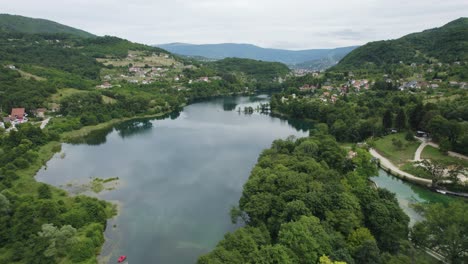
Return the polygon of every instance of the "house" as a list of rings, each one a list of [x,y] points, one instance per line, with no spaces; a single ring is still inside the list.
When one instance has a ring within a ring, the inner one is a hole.
[[[455,87],[455,86],[459,86],[459,83],[455,81],[451,81],[449,82],[450,86]]]
[[[111,88],[113,87],[111,83],[107,82],[105,82],[102,84],[95,87],[105,89]]]
[[[44,118],[45,116],[46,108],[37,108],[39,109],[32,110],[32,113],[37,117]]]
[[[50,111],[56,113],[54,112],[58,112],[60,109],[60,105],[56,103],[51,103],[49,104],[48,105],[48,109],[50,109]]]
[[[12,120],[23,120],[26,115],[25,110],[25,108],[12,108],[11,112],[10,117]]]
[[[405,83],[401,86],[398,88],[402,91],[406,89],[416,89],[414,88],[418,89],[421,88],[421,87],[417,81],[412,81]]]
[[[309,91],[313,90],[312,91],[316,89],[317,88],[313,85],[310,85],[306,84],[301,87],[299,87],[299,90],[302,91]]]
[[[355,152],[351,150],[350,149],[347,155],[347,159],[352,159],[357,156],[357,152]]]
[[[140,72],[143,70],[139,67],[130,67],[129,70],[129,72],[134,72],[135,73]]]
[[[437,84],[431,84],[431,88],[435,88],[433,89],[439,88],[439,85]]]

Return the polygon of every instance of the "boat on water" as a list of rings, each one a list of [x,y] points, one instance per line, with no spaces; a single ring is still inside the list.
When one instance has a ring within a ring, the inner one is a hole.
[[[120,263],[124,262],[127,258],[127,256],[123,255],[118,258],[118,263]]]

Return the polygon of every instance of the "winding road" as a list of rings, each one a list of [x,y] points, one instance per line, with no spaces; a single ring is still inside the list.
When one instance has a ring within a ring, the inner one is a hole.
[[[371,155],[375,158],[379,159],[380,161],[381,166],[392,171],[393,172],[407,179],[412,182],[425,185],[430,185],[432,184],[432,180],[427,179],[414,176],[414,175],[408,173],[401,170],[386,158],[381,155],[375,150],[371,148],[369,151]]]

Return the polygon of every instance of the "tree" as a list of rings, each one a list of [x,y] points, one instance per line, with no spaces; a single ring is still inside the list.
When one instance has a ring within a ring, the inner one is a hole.
[[[407,120],[406,114],[403,108],[399,108],[401,109],[399,110],[396,117],[395,118],[395,124],[396,128],[401,129],[402,129],[406,128]]]
[[[56,227],[52,224],[43,224],[42,227],[42,231],[37,234],[41,237],[48,239],[49,245],[44,254],[47,257],[59,257],[65,255],[67,250],[72,245],[74,241],[74,237],[77,233],[76,229],[69,225],[66,225],[60,228]]]
[[[382,122],[383,127],[386,129],[388,129],[392,127],[392,112],[389,110],[388,110],[384,113],[383,117]]]
[[[466,217],[466,213],[468,210],[468,204],[457,201],[456,202],[452,202],[447,206],[440,204],[435,204],[428,206],[425,211],[425,220],[415,224],[412,230],[411,235],[412,240],[417,246],[426,247],[438,252],[444,256],[451,264],[462,263],[467,260],[468,248],[468,217]]]
[[[52,197],[52,193],[49,186],[45,184],[41,184],[38,189],[38,195],[39,199],[50,199]]]
[[[412,129],[415,130],[419,129],[420,127],[420,125],[424,115],[424,111],[423,106],[421,103],[418,103],[412,110],[409,115],[409,123]]]
[[[330,260],[327,256],[323,255],[324,256],[321,256],[319,260],[319,264],[346,264],[346,262],[334,261]]]
[[[268,245],[263,247],[257,252],[256,252],[250,256],[251,262],[249,263],[264,264],[293,264],[294,262],[292,257],[290,256],[291,252],[285,247],[281,245],[277,244],[278,245]]]
[[[283,224],[279,232],[279,243],[287,247],[292,250],[298,258],[300,263],[309,264],[307,263],[315,264],[321,255],[326,254],[330,254],[331,250],[331,246],[329,241],[329,237],[321,226],[318,218],[311,216],[303,216],[297,221]]]
[[[432,187],[438,187],[438,186],[443,180],[445,178],[451,179],[453,183],[457,183],[458,181],[458,174],[461,168],[460,166],[457,166],[449,168],[446,165],[439,161],[435,160],[423,160],[416,163],[418,164],[431,175],[432,185]]]

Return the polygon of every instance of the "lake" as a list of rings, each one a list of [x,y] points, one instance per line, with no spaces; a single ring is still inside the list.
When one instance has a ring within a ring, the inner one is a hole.
[[[120,124],[110,129],[96,132],[81,144],[62,144],[62,154],[55,155],[37,175],[37,180],[74,191],[94,177],[104,178],[119,177],[119,186],[115,190],[102,192],[97,197],[118,202],[120,209],[119,216],[109,222],[106,232],[107,241],[103,249],[104,262],[114,263],[119,255],[127,255],[130,263],[194,263],[199,255],[209,252],[223,237],[224,233],[237,229],[230,221],[229,212],[232,206],[237,205],[242,189],[261,151],[270,146],[273,140],[290,136],[303,137],[308,135],[307,126],[300,122],[291,122],[257,112],[247,114],[237,109],[250,106],[255,107],[270,100],[265,96],[220,98],[187,106],[180,114],[173,115],[161,120],[136,120]]]
[[[259,104],[268,102],[268,96],[218,98],[186,106],[182,112],[153,120],[144,119],[125,122],[108,129],[95,132],[78,144],[63,144],[61,154],[56,154],[36,176],[37,180],[55,185],[75,193],[83,190],[82,185],[89,183],[93,177],[105,178],[118,177],[116,190],[109,190],[96,194],[88,190],[85,194],[94,195],[100,198],[113,201],[119,205],[119,215],[107,223],[106,240],[100,260],[105,263],[114,263],[119,255],[127,255],[130,263],[195,263],[197,257],[210,251],[223,237],[226,232],[235,230],[237,226],[231,224],[229,213],[232,206],[237,205],[242,189],[260,153],[271,145],[273,140],[290,136],[303,137],[308,135],[307,129],[312,125],[300,121],[284,120],[257,112],[247,114],[237,109],[251,106],[255,109]],[[396,193],[401,206],[414,222],[420,217],[409,205],[413,202],[432,200],[428,191],[406,184],[380,171],[379,176],[372,179],[379,185]]]

